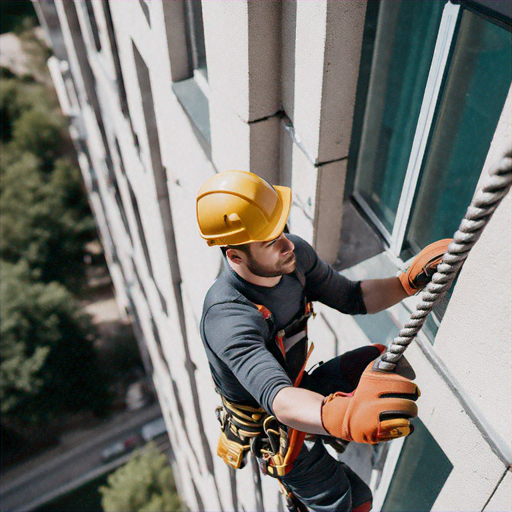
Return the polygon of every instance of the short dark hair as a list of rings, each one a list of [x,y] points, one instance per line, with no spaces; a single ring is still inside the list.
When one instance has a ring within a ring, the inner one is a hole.
[[[222,245],[221,250],[224,256],[226,256],[227,250],[230,248],[239,250],[247,254],[250,254],[250,243],[245,243],[247,244],[233,245],[223,246]]]

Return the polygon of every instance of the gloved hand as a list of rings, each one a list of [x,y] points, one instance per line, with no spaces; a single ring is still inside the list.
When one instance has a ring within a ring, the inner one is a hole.
[[[360,378],[368,364],[373,361],[386,350],[386,346],[379,344],[363,346],[345,353],[321,364],[309,374],[305,374],[301,386],[326,396],[339,391],[347,393],[353,392],[359,383]]]
[[[443,239],[429,245],[425,248],[416,256],[407,270],[398,276],[401,283],[404,289],[409,296],[414,294],[423,288],[429,283],[439,264],[442,260],[443,256],[453,239]]]
[[[389,372],[374,370],[374,362],[370,363],[365,370],[355,391],[349,394],[339,392],[326,397],[322,409],[322,422],[325,430],[331,435],[345,440],[373,444],[408,435],[414,430],[409,420],[417,416],[417,406],[415,402],[420,395],[419,388],[411,381],[415,376],[412,369],[403,356],[398,362],[394,372]]]
[[[347,386],[343,389],[331,389],[335,391],[351,392],[355,390],[366,367],[380,355],[386,351],[386,346],[381,344],[373,344],[360,347],[356,349],[346,352],[339,357],[339,372]]]

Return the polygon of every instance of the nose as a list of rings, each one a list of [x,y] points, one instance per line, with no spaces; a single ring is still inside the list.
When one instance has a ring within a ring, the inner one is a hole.
[[[293,252],[295,246],[282,232],[281,237],[283,245],[282,248],[282,252],[283,254],[287,254]]]

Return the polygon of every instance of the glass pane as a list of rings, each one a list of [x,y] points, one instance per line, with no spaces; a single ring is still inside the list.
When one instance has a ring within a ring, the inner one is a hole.
[[[188,34],[192,64],[193,69],[202,73],[205,79],[207,79],[207,70],[204,35],[204,31],[201,0],[187,0],[185,4],[188,27]]]
[[[419,2],[384,0],[380,5],[372,74],[366,110],[366,117],[358,163],[356,190],[375,213],[388,231],[392,231],[420,110],[444,5],[444,1]]]
[[[453,236],[470,202],[483,167],[512,79],[512,34],[469,11],[463,11],[461,22],[432,136],[427,150],[416,198],[413,205],[412,216],[406,237],[406,248],[414,253],[435,240]]]
[[[415,428],[414,433],[405,440],[383,507],[381,512],[426,512],[430,511],[453,468],[452,464],[436,441],[422,422],[417,418],[412,421]]]

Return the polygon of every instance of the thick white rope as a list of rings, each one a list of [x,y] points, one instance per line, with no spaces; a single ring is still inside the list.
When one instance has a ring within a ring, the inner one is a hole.
[[[400,331],[388,349],[380,358],[374,368],[387,371],[394,371],[397,362],[402,356],[408,345],[412,342],[436,304],[450,287],[458,271],[461,267],[496,209],[511,187],[512,181],[512,147],[506,151],[504,155],[490,170],[482,187],[475,195],[464,217],[432,279],[422,293],[421,300],[412,314],[409,321]]]

